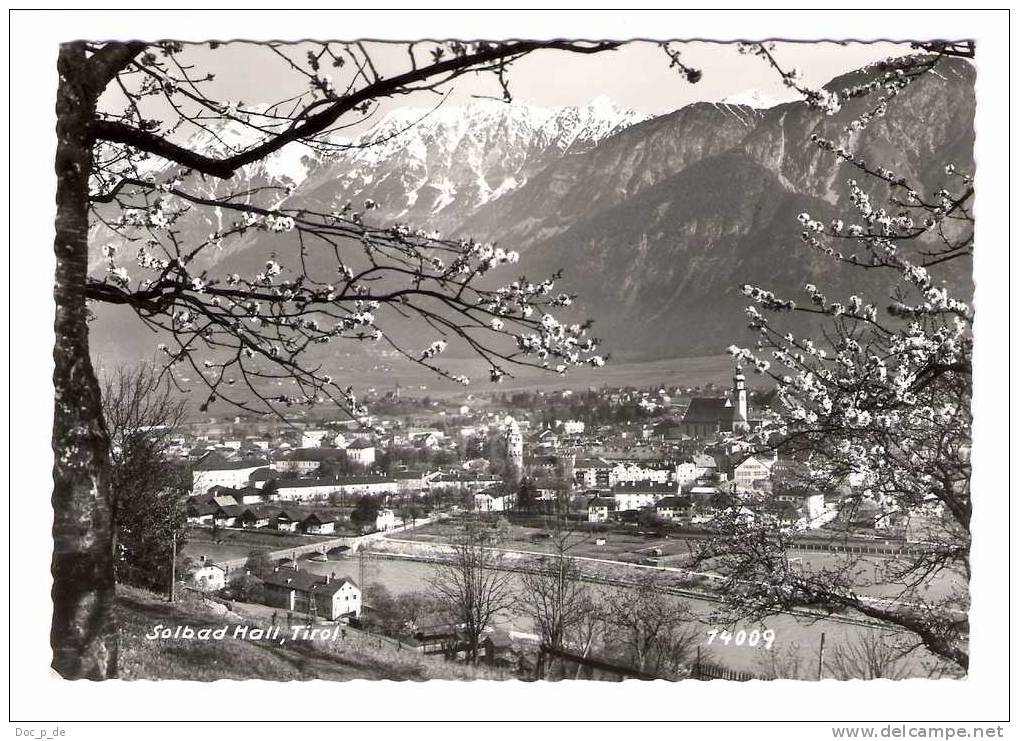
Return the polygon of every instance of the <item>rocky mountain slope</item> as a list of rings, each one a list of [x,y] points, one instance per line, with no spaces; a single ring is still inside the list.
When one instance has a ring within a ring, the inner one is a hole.
[[[698,103],[650,120],[599,99],[586,107],[555,110],[480,101],[466,108],[442,107],[435,111],[405,109],[392,113],[358,139],[358,145],[328,157],[302,148],[285,150],[262,165],[247,168],[238,188],[266,184],[286,185],[292,190],[280,203],[326,209],[371,198],[381,206],[372,216],[384,222],[397,220],[446,234],[473,235],[522,252],[520,271],[534,277],[562,268],[566,276],[558,287],[581,294],[576,313],[596,319],[596,332],[616,355],[633,359],[714,354],[729,344],[746,339],[739,286],[750,281],[796,298],[805,282],[879,297],[888,289],[876,278],[850,276],[801,246],[796,215],[805,211],[822,220],[850,215],[845,180],[853,174],[810,143],[811,133],[834,139],[870,161],[935,190],[944,182],[945,163],[973,171],[974,67],[960,60],[948,60],[889,102],[887,112],[861,133],[846,134],[843,127],[862,110],[858,102],[829,117],[797,101],[757,108],[749,105]],[[208,265],[222,271],[257,268],[274,247],[271,236],[263,233],[227,246]],[[107,332],[99,322],[95,334],[100,345],[129,343],[123,331]],[[957,266],[949,281],[967,287],[969,266]],[[842,88],[860,77],[857,72],[832,81],[830,88]],[[885,193],[874,188],[871,199],[879,204]]]

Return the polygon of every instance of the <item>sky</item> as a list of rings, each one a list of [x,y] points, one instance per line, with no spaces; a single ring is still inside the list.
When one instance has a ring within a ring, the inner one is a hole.
[[[783,85],[777,73],[760,58],[739,54],[735,43],[709,42],[678,42],[684,63],[703,72],[702,80],[693,85],[670,67],[663,51],[654,42],[634,41],[612,51],[587,56],[551,50],[536,51],[512,65],[509,85],[515,101],[548,107],[584,105],[596,97],[607,97],[620,106],[653,116],[667,113],[697,101],[718,101],[754,91],[779,103],[797,96]],[[215,81],[205,90],[220,100],[255,104],[273,102],[307,89],[307,81],[267,47],[247,42],[228,42],[213,50],[206,45],[188,45],[183,56],[199,71],[215,72]],[[784,67],[801,69],[807,86],[821,86],[836,76],[883,58],[909,53],[909,45],[888,43],[778,42],[774,54]],[[476,96],[501,97],[501,91],[492,73],[462,77],[449,87],[445,105],[463,105]],[[377,42],[368,44],[380,72],[392,74],[407,69],[407,54],[405,45]],[[352,127],[347,134],[356,134],[399,105],[433,106],[439,99],[430,93],[420,93],[393,101],[384,101],[368,123]],[[289,57],[302,66],[307,47],[295,43]],[[431,45],[423,42],[421,48],[424,57]]]

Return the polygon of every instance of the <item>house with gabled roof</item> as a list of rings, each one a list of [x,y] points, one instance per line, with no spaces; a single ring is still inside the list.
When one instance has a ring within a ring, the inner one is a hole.
[[[517,495],[515,491],[508,490],[500,486],[496,486],[478,492],[474,494],[474,506],[476,510],[484,512],[499,512],[511,510],[516,505]]]
[[[335,520],[321,516],[315,512],[310,512],[300,523],[300,529],[304,534],[323,535],[333,534],[335,531]]]
[[[209,525],[213,524],[214,517],[219,510],[219,506],[215,502],[210,500],[204,501],[198,501],[196,497],[187,503],[186,516],[188,524],[205,525]]]
[[[321,575],[301,570],[296,564],[292,567],[280,566],[263,577],[264,599],[267,605],[298,613],[311,614],[318,618],[329,620],[337,620],[344,617],[359,617],[362,611],[361,590],[353,580],[344,576],[338,577],[332,574]]]
[[[616,502],[614,498],[610,497],[596,496],[591,499],[587,505],[588,522],[598,523],[607,522],[616,510]]]
[[[258,458],[248,458],[233,460],[229,460],[219,453],[211,452],[202,457],[194,466],[192,472],[192,490],[194,494],[201,494],[216,486],[222,486],[230,488],[238,488],[246,486],[250,475],[256,470],[268,465],[268,461]]]
[[[654,507],[656,515],[663,519],[673,521],[687,518],[690,514],[693,504],[692,500],[688,497],[677,495],[671,495],[661,498],[655,503]]]
[[[671,494],[678,494],[678,485],[674,483],[659,483],[643,481],[618,484],[612,488],[612,496],[616,503],[616,507],[619,512],[634,510],[639,510],[653,505],[660,499]]]

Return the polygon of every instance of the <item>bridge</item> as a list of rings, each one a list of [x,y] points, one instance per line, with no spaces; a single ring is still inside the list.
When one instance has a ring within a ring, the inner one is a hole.
[[[311,554],[326,556],[329,552],[339,550],[352,554],[367,544],[397,533],[405,532],[441,519],[444,515],[438,515],[433,517],[419,519],[414,523],[398,526],[389,530],[375,532],[359,536],[345,536],[296,545],[261,553],[258,555],[272,561],[293,560]],[[246,565],[249,557],[215,561],[216,565],[221,566],[228,574]]]

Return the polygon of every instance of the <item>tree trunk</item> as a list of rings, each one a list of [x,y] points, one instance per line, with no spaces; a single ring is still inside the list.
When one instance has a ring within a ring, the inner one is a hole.
[[[102,416],[99,387],[90,361],[85,293],[88,258],[88,186],[93,154],[87,127],[95,112],[96,94],[89,80],[84,46],[79,42],[62,46],[58,58],[57,131],[56,172],[57,176],[55,256],[56,260],[54,297],[56,306],[54,358],[55,407],[52,443],[54,456],[52,595],[53,609],[51,636],[54,669],[65,678],[105,679],[116,676],[118,637],[113,612],[115,596],[113,536],[109,474],[109,439]]]

